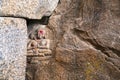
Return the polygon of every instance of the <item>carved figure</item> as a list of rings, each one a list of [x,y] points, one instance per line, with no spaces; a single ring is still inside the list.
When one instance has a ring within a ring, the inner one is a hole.
[[[47,34],[46,30],[45,26],[46,27],[45,25],[36,25],[38,26],[34,28],[33,26],[34,30],[33,28],[32,30],[29,34],[29,37],[30,39],[27,46],[28,48],[28,55],[26,56],[31,57],[30,60],[32,62],[33,62],[37,63],[39,60],[48,59],[51,57],[52,53],[50,49],[49,50],[50,44],[50,40],[48,39],[46,39]]]

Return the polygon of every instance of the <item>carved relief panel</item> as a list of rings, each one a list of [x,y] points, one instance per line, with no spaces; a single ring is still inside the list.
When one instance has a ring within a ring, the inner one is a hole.
[[[50,42],[51,44],[50,35],[51,37],[50,32],[46,25],[34,24],[36,25],[33,25],[29,26],[28,31],[28,37],[27,52],[27,59],[29,60],[26,60],[30,63],[38,63],[39,61],[46,60],[50,58],[51,58],[52,54],[52,52],[50,48]]]

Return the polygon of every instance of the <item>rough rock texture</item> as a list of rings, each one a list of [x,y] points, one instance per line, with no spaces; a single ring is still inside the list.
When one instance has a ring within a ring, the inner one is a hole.
[[[120,1],[118,0],[60,0],[60,3],[59,3],[57,8],[54,13],[50,18],[49,25],[48,25],[51,30],[54,34],[54,49],[52,52],[54,53],[53,57],[49,62],[49,63],[44,65],[39,63],[40,64],[33,65],[30,68],[32,72],[32,68],[34,72],[33,74],[35,75],[32,75],[33,79],[28,79],[31,80],[120,80],[120,28]]]
[[[57,5],[57,4],[59,0],[0,0],[0,16],[8,16],[23,17],[33,19],[40,19],[44,16],[50,16],[53,11]]]
[[[27,37],[27,30],[26,21],[24,19],[16,18],[4,17],[0,17],[0,80],[25,80],[25,76],[26,60],[26,53]]]

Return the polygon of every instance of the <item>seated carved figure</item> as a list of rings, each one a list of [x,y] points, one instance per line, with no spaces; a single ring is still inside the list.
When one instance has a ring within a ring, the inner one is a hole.
[[[39,26],[41,27],[37,28],[37,30],[34,30],[31,34],[30,32],[29,38],[30,38],[27,46],[28,50],[27,52],[28,52],[27,56],[29,57],[27,58],[31,60],[29,61],[35,62],[35,63],[41,60],[43,60],[48,59],[52,57],[52,53],[50,49],[49,50],[50,44],[50,40],[48,39],[46,39],[47,31],[46,33],[45,25],[42,25],[44,26]]]

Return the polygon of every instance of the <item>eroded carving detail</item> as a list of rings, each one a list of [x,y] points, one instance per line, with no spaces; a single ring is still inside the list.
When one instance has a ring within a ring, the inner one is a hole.
[[[29,34],[29,38],[27,48],[27,52],[28,50],[27,54],[28,58],[27,58],[29,63],[38,63],[39,61],[49,59],[51,57],[52,53],[50,49],[50,41],[51,40],[47,39],[47,34],[48,34],[46,30],[46,26],[44,25],[36,25],[34,29],[33,27],[33,30],[28,33]]]

